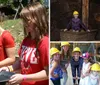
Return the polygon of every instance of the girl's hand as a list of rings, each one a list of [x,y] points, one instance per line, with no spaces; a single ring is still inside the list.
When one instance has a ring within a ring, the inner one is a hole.
[[[67,30],[67,29],[68,28],[64,29],[64,32],[68,31]]]
[[[73,77],[73,79],[76,79],[76,77]]]
[[[82,75],[82,78],[86,77],[84,76],[86,75]]]
[[[76,77],[76,79],[80,79],[80,77]]]
[[[69,67],[68,66],[68,62],[66,65],[65,63],[65,68]]]
[[[58,78],[59,77],[58,74],[53,75],[56,77],[54,78]]]
[[[90,32],[89,28],[87,31],[88,32]]]
[[[2,67],[1,69],[0,67],[0,72],[3,71],[9,71],[8,67]]]
[[[11,77],[9,81],[10,84],[17,84],[21,83],[23,79],[23,75],[21,74],[16,74],[12,76]]]

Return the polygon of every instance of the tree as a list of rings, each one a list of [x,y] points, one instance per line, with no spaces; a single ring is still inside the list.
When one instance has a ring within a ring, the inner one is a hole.
[[[0,0],[0,5],[3,4],[1,5],[6,5],[12,3],[14,1],[12,0]]]

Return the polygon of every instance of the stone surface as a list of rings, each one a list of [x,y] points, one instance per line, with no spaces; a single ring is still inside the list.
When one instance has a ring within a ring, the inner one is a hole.
[[[96,30],[91,30],[91,32],[84,32],[86,31],[80,32],[73,32],[72,30],[70,31],[65,31],[67,32],[61,31],[60,33],[61,41],[94,41],[95,40]]]

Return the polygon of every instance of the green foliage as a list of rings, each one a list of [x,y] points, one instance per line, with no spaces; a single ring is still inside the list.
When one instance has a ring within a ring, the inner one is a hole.
[[[5,5],[13,2],[13,0],[0,0],[0,4],[1,4]]]
[[[17,19],[15,20],[7,20],[3,22],[0,23],[0,25],[2,28],[7,30],[10,31],[10,32],[13,36],[15,40],[16,46],[16,55],[19,53],[17,53],[20,45],[24,37],[23,30],[23,25],[21,19]]]
[[[7,20],[1,23],[0,22],[0,26],[4,29],[9,30],[14,37],[15,38],[15,42],[20,43],[22,40],[24,36],[23,32],[23,28],[22,21],[19,19],[15,19],[17,20]]]
[[[9,1],[7,0],[0,0],[0,4],[3,3],[7,3]]]
[[[45,3],[44,2],[44,0],[40,0],[41,4]]]

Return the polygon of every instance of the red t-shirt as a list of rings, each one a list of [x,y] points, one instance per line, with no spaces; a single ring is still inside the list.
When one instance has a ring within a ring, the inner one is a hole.
[[[48,60],[49,56],[48,58],[49,52],[49,41],[48,36],[44,36],[40,42],[39,43],[38,48],[39,56],[34,55],[36,54],[36,44],[35,40],[31,40],[30,38],[26,37],[23,41],[21,47],[19,51],[19,55],[21,58],[21,73],[24,74],[31,74],[39,72],[43,70],[45,66],[48,66],[49,65]],[[33,82],[35,81],[32,82],[22,82],[21,85],[49,85],[49,84],[48,80],[44,80],[44,81]]]
[[[14,39],[11,34],[7,31],[4,31],[0,37],[0,61],[1,61],[8,57],[6,53],[5,48],[10,48],[15,46]]]

